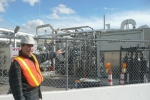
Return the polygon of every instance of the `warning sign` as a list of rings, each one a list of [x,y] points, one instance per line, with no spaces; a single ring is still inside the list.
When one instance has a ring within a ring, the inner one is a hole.
[[[11,54],[10,52],[11,56],[12,61],[13,61],[12,57],[18,56],[19,52],[21,49],[21,47],[11,47],[10,50]]]

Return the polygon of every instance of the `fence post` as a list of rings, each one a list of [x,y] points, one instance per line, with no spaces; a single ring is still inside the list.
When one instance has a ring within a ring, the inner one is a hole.
[[[66,37],[66,53],[65,51],[66,55],[66,60],[65,58],[66,66],[66,90],[68,90],[68,39]]]

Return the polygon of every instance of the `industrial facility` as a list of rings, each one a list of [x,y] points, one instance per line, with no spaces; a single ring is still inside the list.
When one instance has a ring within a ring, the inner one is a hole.
[[[147,83],[150,81],[149,77],[150,71],[150,63],[149,65],[150,59],[150,27],[146,25],[141,26],[136,28],[136,22],[132,19],[129,19],[122,21],[120,29],[111,29],[109,24],[106,29],[102,29],[96,30],[89,26],[84,26],[74,27],[59,29],[55,29],[49,24],[41,25],[36,27],[36,34],[31,34],[27,33],[19,32],[19,25],[13,30],[11,30],[0,28],[0,79],[1,77],[0,86],[0,90],[5,92],[0,93],[1,94],[5,94],[9,88],[8,79],[8,72],[12,61],[12,57],[17,56],[20,49],[20,43],[21,36],[26,35],[32,35],[36,42],[34,53],[38,54],[50,51],[55,51],[59,49],[63,49],[63,53],[55,58],[56,59],[51,59],[47,61],[40,65],[41,70],[45,79],[41,86],[43,87],[42,91],[73,89],[77,89],[95,87],[100,87],[116,85],[123,85],[132,84]],[[51,28],[51,33],[43,34],[44,35],[39,34],[39,29],[45,28],[46,27]],[[131,27],[130,29],[129,24]]]

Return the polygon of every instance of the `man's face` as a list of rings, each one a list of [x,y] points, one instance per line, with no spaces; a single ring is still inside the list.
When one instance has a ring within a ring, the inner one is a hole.
[[[33,44],[26,44],[22,46],[21,47],[22,51],[24,55],[29,56],[27,57],[31,56],[32,52],[33,52],[34,48]]]

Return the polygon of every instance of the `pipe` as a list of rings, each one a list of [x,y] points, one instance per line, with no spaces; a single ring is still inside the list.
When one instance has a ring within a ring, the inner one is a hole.
[[[79,27],[74,27],[61,29],[61,31],[74,30],[85,28],[91,28],[93,31],[93,28],[89,26],[83,26]]]
[[[53,51],[56,52],[56,40],[54,39],[57,31],[55,31],[53,27],[49,24],[44,24],[46,25],[40,25],[36,27],[36,34],[38,37],[38,29],[41,28],[46,27],[50,27],[52,30],[52,37],[53,47],[54,45]],[[54,57],[53,62],[53,66],[55,69],[55,62],[56,62]],[[36,38],[36,37],[35,36],[35,38]]]
[[[136,28],[136,24],[135,20],[131,19],[126,19],[128,20],[124,20],[121,24],[121,28],[119,29],[124,30],[125,25],[128,26],[130,24],[132,24],[133,28]]]
[[[46,27],[50,27],[52,29],[52,33],[54,33],[54,31],[53,27],[49,24],[44,24],[46,25],[40,25],[36,27],[36,35],[38,35],[38,29],[41,28]]]
[[[3,34],[8,35],[8,33],[14,34],[13,33],[15,32],[13,30],[2,28],[0,28],[0,34]],[[34,35],[32,34],[31,34],[23,32],[18,32],[15,34],[20,35]]]
[[[89,33],[98,32],[102,33],[106,33],[106,31],[104,30],[96,30],[98,31],[91,30],[93,31],[89,30],[91,31],[85,31],[77,32],[63,33],[58,33],[54,35],[57,36],[70,36],[72,34],[78,34]],[[49,36],[54,36],[51,34],[47,34],[49,35],[39,35],[36,37],[33,38],[41,38]]]
[[[105,14],[104,16],[104,31],[105,29]]]

